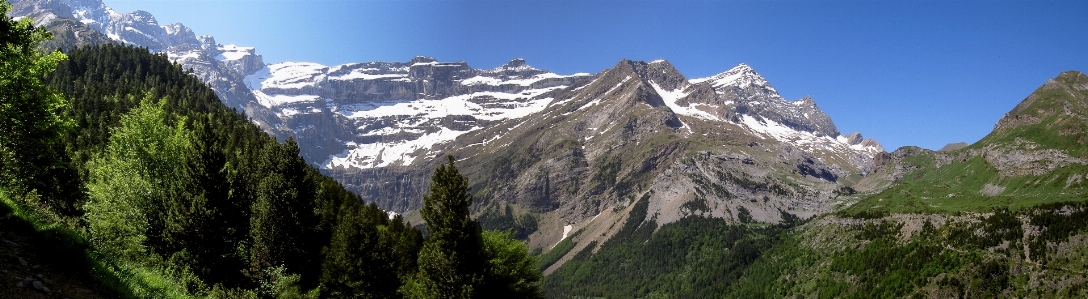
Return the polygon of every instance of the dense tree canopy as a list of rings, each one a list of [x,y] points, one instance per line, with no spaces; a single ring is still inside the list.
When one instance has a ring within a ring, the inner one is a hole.
[[[62,212],[72,212],[74,207],[68,184],[61,183],[72,178],[73,174],[67,166],[60,138],[72,123],[58,113],[68,105],[63,96],[49,88],[42,82],[41,77],[54,70],[57,64],[67,58],[59,52],[44,53],[36,47],[42,42],[51,39],[51,34],[44,29],[34,27],[31,19],[15,21],[7,15],[11,5],[5,1],[0,3],[0,184],[17,193],[32,192],[42,195],[48,205]]]

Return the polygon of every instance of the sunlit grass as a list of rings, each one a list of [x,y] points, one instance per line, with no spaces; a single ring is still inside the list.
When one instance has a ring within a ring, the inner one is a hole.
[[[0,188],[0,201],[4,206],[0,210],[7,211],[10,215],[32,226],[37,234],[70,250],[69,254],[81,254],[83,259],[87,262],[90,274],[105,286],[116,291],[124,298],[197,298],[189,293],[176,279],[162,270],[126,262],[118,261],[95,251],[80,232],[50,220],[47,216],[41,214],[28,207],[21,202],[13,199],[7,190]]]

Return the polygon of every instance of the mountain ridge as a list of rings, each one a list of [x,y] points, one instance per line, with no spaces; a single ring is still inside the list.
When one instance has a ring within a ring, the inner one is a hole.
[[[811,97],[788,102],[753,68],[744,63],[712,77],[689,80],[667,60],[644,62],[624,59],[602,72],[561,75],[532,67],[523,59],[515,59],[492,69],[476,69],[463,62],[444,62],[420,55],[405,62],[363,62],[331,66],[302,62],[263,63],[255,48],[217,44],[211,36],[197,36],[181,24],[161,26],[145,11],[120,15],[94,0],[25,0],[19,3],[69,3],[80,22],[106,31],[106,35],[125,44],[148,43],[208,83],[227,105],[246,111],[252,121],[281,139],[294,137],[307,161],[387,211],[402,213],[418,209],[431,171],[446,153],[458,156],[479,201],[474,210],[483,218],[525,217],[536,219],[523,230],[535,248],[545,248],[565,238],[565,228],[620,221],[636,198],[647,196],[647,207],[660,225],[699,215],[732,221],[780,222],[792,215],[807,217],[831,211],[839,189],[870,173],[872,157],[885,151],[877,142],[857,134],[843,137]],[[518,215],[492,214],[507,209]]]

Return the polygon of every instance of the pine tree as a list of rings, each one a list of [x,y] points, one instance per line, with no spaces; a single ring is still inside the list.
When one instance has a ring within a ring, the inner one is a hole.
[[[430,235],[425,241],[418,258],[419,271],[415,280],[405,286],[404,291],[408,297],[429,298],[472,298],[478,295],[478,289],[483,283],[484,261],[482,257],[482,240],[480,226],[470,217],[469,208],[472,203],[472,198],[469,192],[467,179],[459,173],[455,166],[453,156],[448,156],[449,162],[437,168],[433,176],[429,193],[423,197],[423,206],[421,214],[425,221]]]
[[[315,269],[319,270],[320,263],[317,259],[320,248],[313,245],[320,240],[315,240],[317,230],[320,224],[314,200],[317,186],[307,172],[308,167],[298,154],[299,148],[293,139],[289,138],[284,144],[269,143],[261,153],[258,163],[264,163],[257,167],[264,176],[257,181],[255,193],[256,197],[251,207],[250,234],[252,242],[250,250],[250,275],[259,280],[269,279],[265,272],[282,265],[289,272],[304,275],[306,279],[316,281]]]

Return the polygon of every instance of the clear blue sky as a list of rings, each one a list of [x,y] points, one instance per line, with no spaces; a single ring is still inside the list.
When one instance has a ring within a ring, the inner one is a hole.
[[[103,0],[118,12],[150,11],[161,24],[181,22],[201,35],[214,35],[219,43],[255,46],[266,62],[305,61],[329,65],[369,61],[406,61],[417,55],[433,56],[441,61],[464,61],[477,68],[494,68],[514,58],[525,58],[530,65],[563,74],[602,71],[623,59],[644,60],[667,59],[689,78],[706,77],[747,62],[789,100],[811,95],[844,134],[857,131],[882,143],[890,151],[907,144],[936,149],[950,142],[974,142],[988,134],[998,119],[1039,86],[1066,70],[1088,71],[1088,1],[568,1],[240,1]]]

